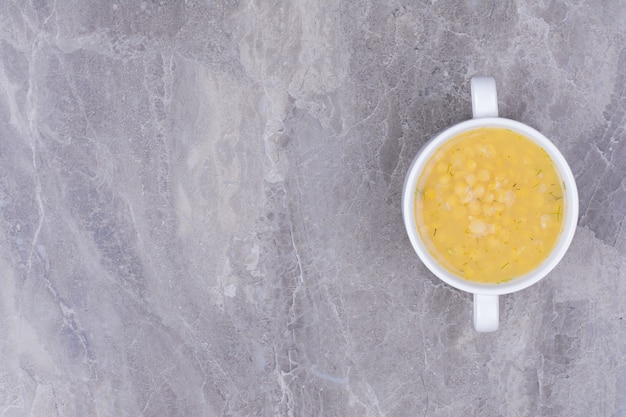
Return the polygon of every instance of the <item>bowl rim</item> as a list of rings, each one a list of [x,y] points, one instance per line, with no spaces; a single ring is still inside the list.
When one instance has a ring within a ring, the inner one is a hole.
[[[501,117],[491,117],[466,120],[450,127],[439,133],[426,143],[414,158],[405,178],[402,197],[402,210],[406,232],[416,253],[420,259],[434,275],[453,287],[470,293],[490,295],[503,295],[524,289],[538,282],[550,273],[563,258],[573,239],[577,227],[579,204],[577,186],[569,164],[555,145],[545,136],[535,129],[521,122]],[[463,132],[485,127],[507,128],[526,136],[544,149],[552,160],[565,186],[564,223],[561,233],[550,255],[533,271],[509,281],[497,284],[473,282],[458,276],[445,268],[430,254],[417,229],[414,206],[417,184],[423,169],[434,153],[445,143]]]

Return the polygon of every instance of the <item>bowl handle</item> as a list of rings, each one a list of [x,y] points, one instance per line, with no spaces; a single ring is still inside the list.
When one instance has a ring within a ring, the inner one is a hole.
[[[492,295],[474,294],[473,308],[474,310],[474,326],[476,331],[481,332],[492,332],[497,330],[499,325],[499,295]]]
[[[473,118],[494,117],[498,117],[498,110],[497,93],[495,79],[489,76],[476,76],[471,79],[471,88],[472,106]]]

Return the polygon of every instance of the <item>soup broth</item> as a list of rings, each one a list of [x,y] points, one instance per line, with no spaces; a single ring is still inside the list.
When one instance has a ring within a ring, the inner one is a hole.
[[[504,128],[478,128],[460,134],[438,149],[427,163],[417,185],[415,207],[418,231],[432,256],[453,273],[467,280],[486,283],[501,283],[528,273],[543,262],[554,247],[562,228],[564,209],[564,185],[551,159],[544,149],[523,135]]]

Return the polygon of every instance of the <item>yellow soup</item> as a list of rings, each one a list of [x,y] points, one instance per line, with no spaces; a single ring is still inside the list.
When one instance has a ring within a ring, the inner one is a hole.
[[[438,149],[428,162],[418,183],[415,207],[419,233],[433,256],[451,272],[468,280],[487,283],[500,283],[522,275],[536,268],[552,251],[561,230],[564,208],[564,186],[549,156],[545,150],[521,134],[502,128],[480,128],[460,134]]]

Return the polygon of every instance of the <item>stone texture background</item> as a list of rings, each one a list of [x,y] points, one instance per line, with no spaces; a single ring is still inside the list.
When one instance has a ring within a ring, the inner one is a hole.
[[[621,416],[626,415],[626,233],[623,222],[626,203],[626,12],[621,1],[378,1],[91,1],[8,0],[0,4],[0,416],[7,416]],[[421,146],[439,130],[470,117],[469,79],[476,74],[492,75],[498,80],[500,115],[527,123],[550,136],[570,162],[580,189],[580,226],[565,260],[541,284],[501,299],[501,330],[478,335],[471,326],[471,296],[449,288],[433,277],[417,259],[404,233],[400,208],[401,187],[408,165]]]

